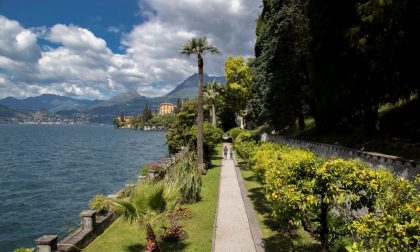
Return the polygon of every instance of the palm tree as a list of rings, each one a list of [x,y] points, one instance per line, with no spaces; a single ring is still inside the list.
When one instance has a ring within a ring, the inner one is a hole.
[[[144,183],[138,184],[135,188],[132,196],[129,201],[121,200],[116,200],[112,203],[116,206],[116,210],[127,220],[134,221],[140,224],[146,224],[146,250],[152,252],[160,251],[159,243],[157,243],[155,234],[153,230],[153,224],[155,221],[164,217],[174,209],[179,201],[179,189],[174,186],[166,186],[163,181],[156,183]]]
[[[219,86],[217,81],[215,80],[206,83],[206,85],[204,93],[204,98],[211,106],[211,111],[212,123],[213,127],[216,127],[216,110],[215,106],[219,92]]]
[[[201,173],[205,174],[203,155],[203,63],[203,56],[207,53],[215,54],[220,53],[218,49],[214,46],[209,44],[206,37],[200,37],[196,38],[192,38],[191,40],[188,40],[180,50],[181,54],[189,55],[193,54],[197,56],[198,74],[199,79],[198,82],[198,104],[197,109],[198,113],[197,120],[197,159],[199,168]]]

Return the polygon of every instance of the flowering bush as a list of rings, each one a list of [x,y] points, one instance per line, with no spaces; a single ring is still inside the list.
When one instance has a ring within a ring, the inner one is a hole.
[[[324,161],[317,158],[315,154],[307,150],[287,147],[270,143],[265,143],[255,149],[253,156],[253,170],[263,181],[266,191],[266,198],[271,206],[272,214],[278,224],[285,229],[293,229],[301,226],[315,234],[321,242],[324,249],[328,249],[333,244],[337,244],[344,240],[353,239],[354,243],[346,248],[351,251],[411,251],[419,248],[420,218],[420,197],[417,189],[414,184],[404,179],[398,178],[386,171],[375,171],[359,161],[338,159]]]

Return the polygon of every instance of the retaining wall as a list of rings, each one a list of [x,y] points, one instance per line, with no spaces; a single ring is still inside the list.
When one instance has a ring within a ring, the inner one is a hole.
[[[56,235],[45,235],[35,240],[38,252],[49,252],[56,251],[69,252],[80,251],[88,245],[116,220],[118,216],[115,212],[111,212],[104,216],[96,217],[96,211],[92,210],[84,210],[81,214],[81,226],[75,230],[61,240],[57,240],[61,238]],[[178,159],[188,150],[184,148],[182,151],[171,156],[161,162],[161,167],[164,172],[169,172]],[[149,179],[150,180],[154,180],[160,174],[153,171],[148,173],[147,177],[139,176],[139,182]],[[108,195],[108,198],[117,198],[117,194]],[[133,185],[125,185],[129,187]]]
[[[310,149],[319,155],[326,158],[339,157],[346,159],[354,158],[362,161],[375,170],[380,169],[385,169],[395,173],[399,176],[413,181],[415,177],[420,171],[420,163],[417,161],[380,153],[362,151],[335,145],[313,142],[276,135],[263,134],[261,138],[262,141],[271,141],[276,142],[294,147]]]

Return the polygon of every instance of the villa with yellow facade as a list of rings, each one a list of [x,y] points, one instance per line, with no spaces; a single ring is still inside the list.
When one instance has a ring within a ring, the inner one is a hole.
[[[174,111],[176,107],[177,106],[171,103],[161,103],[160,105],[159,114],[162,115],[173,113],[174,113]]]

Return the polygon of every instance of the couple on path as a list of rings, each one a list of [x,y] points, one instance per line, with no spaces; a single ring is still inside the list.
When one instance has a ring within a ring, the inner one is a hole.
[[[227,145],[225,145],[223,150],[224,152],[224,158],[226,161],[228,152],[229,150],[230,155],[230,159],[233,159],[233,148],[228,149]]]

